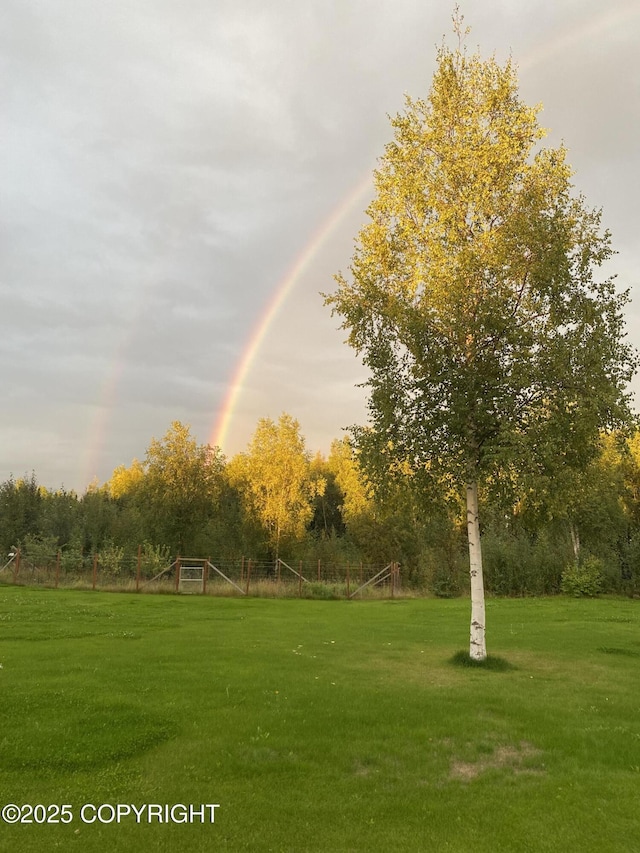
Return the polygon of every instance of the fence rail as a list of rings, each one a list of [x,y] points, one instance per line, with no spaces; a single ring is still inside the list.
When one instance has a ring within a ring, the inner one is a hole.
[[[114,559],[112,555],[66,555],[61,552],[33,557],[17,548],[0,569],[0,583],[61,588],[72,587],[120,591],[189,593],[217,595],[259,596],[290,596],[324,598],[354,598],[375,595],[392,597],[401,591],[400,566],[395,562],[388,564],[339,563],[316,561],[259,560],[245,557],[230,559],[179,556],[165,565],[158,565],[157,560],[146,559],[141,547],[136,557]]]

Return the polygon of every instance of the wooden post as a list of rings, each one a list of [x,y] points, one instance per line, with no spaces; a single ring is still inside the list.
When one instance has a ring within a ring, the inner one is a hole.
[[[20,566],[21,552],[20,548],[17,548],[16,552],[16,556],[14,566],[14,584],[17,580]]]
[[[252,562],[249,558],[247,570],[246,589],[246,595],[250,594],[249,593],[249,589],[251,573]]]
[[[203,570],[203,587],[202,594],[205,595],[207,590],[208,570],[209,565],[210,561],[210,558],[208,558],[204,565]]]
[[[301,597],[302,591],[302,562],[300,559],[299,564],[299,597]]]
[[[175,588],[175,592],[178,593],[179,591],[180,574],[181,568],[181,559],[179,555],[176,560],[176,573]]]
[[[279,558],[277,560],[277,580],[279,586],[281,579],[281,564]]]
[[[350,564],[348,563],[347,562],[346,573],[347,598],[351,597],[350,596]]]
[[[92,588],[94,590],[96,589],[97,575],[98,559],[98,555],[96,552],[94,555],[93,567]]]
[[[321,561],[322,560],[318,559],[317,575],[317,579],[319,583],[321,580]]]
[[[58,548],[57,555],[56,563],[55,584],[55,588],[58,588],[60,571],[61,553]]]
[[[362,561],[360,561],[359,570],[359,580],[360,586],[362,586],[363,580],[363,566]]]
[[[140,544],[138,547],[137,557],[136,580],[136,592],[139,592],[140,586],[141,562],[141,557],[142,547]]]
[[[390,579],[391,583],[391,598],[394,598],[395,586],[395,562],[392,562],[391,567]]]
[[[243,554],[241,562],[241,570],[240,581],[242,582],[244,578],[244,572],[245,558]]]

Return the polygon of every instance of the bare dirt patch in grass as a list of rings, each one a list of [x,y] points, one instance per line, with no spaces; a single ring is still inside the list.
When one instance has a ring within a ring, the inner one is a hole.
[[[545,771],[540,767],[530,766],[530,762],[535,762],[543,752],[524,740],[516,745],[499,745],[492,752],[473,762],[454,759],[451,763],[448,779],[457,781],[470,782],[490,770],[506,770],[516,775],[529,774],[539,774]]]

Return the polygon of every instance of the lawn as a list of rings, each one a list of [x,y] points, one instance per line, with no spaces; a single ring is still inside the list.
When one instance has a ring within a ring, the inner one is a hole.
[[[490,670],[452,664],[453,654],[467,645],[469,602],[465,600],[328,601],[136,595],[2,586],[0,590],[0,804],[68,805],[64,824],[0,824],[1,851],[310,851],[631,851],[640,849],[640,602],[614,599],[587,601],[566,598],[488,601],[488,650],[504,663]],[[220,805],[188,823],[161,822],[148,811],[111,820],[114,805]],[[106,805],[92,824],[81,820],[81,807]]]

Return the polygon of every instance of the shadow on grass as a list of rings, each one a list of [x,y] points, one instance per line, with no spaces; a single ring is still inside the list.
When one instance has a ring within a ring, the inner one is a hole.
[[[483,660],[479,661],[471,658],[467,651],[458,651],[451,657],[449,662],[453,665],[462,667],[487,670],[499,672],[514,671],[516,667],[503,658],[489,655]]]
[[[625,648],[609,647],[598,647],[597,651],[607,654],[619,655],[631,657],[636,657],[640,656],[640,653],[634,650],[629,649]]]

